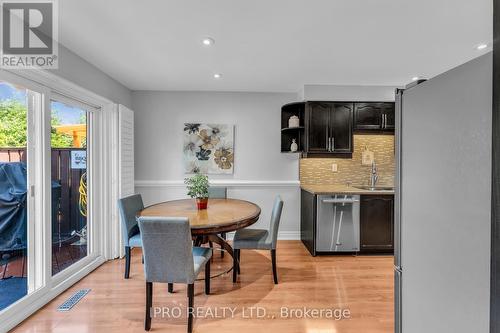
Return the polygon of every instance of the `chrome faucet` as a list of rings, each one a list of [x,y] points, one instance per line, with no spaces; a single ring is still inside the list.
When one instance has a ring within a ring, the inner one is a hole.
[[[372,161],[370,176],[370,187],[374,188],[375,187],[378,180],[377,169],[375,161]]]

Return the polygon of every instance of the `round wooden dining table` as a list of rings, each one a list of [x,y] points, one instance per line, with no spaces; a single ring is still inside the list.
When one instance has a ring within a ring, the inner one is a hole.
[[[202,210],[198,210],[194,199],[182,199],[159,203],[147,207],[138,213],[138,217],[144,216],[169,217],[188,217],[191,228],[191,232],[195,240],[195,245],[199,246],[201,243],[210,242],[217,243],[228,253],[233,257],[233,248],[219,234],[238,230],[254,224],[259,218],[261,211],[259,206],[248,201],[233,199],[209,199],[207,209]]]

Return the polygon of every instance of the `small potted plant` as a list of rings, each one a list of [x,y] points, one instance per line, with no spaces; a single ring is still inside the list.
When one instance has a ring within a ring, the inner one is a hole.
[[[207,209],[208,199],[209,194],[208,193],[209,185],[209,181],[207,176],[199,173],[189,178],[185,178],[184,182],[187,186],[188,192],[188,196],[196,199],[197,206],[198,210]]]

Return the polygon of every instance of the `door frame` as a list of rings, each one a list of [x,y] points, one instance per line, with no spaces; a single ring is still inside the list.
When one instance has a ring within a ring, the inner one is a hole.
[[[116,161],[118,157],[117,148],[116,122],[118,118],[117,107],[115,103],[54,74],[46,70],[30,69],[12,71],[0,70],[0,77],[6,81],[19,84],[27,88],[42,93],[39,100],[34,102],[39,103],[44,110],[35,116],[32,120],[38,135],[33,153],[36,160],[35,175],[42,184],[35,187],[35,210],[40,213],[33,229],[28,229],[28,237],[34,237],[33,243],[36,247],[36,256],[31,264],[35,270],[35,284],[38,288],[6,309],[0,312],[1,331],[11,329],[98,267],[108,259],[113,258],[113,249],[110,240],[114,224],[118,223],[118,217],[115,211],[118,194],[115,188],[117,183]],[[90,168],[93,172],[89,186],[92,193],[92,215],[89,220],[92,224],[89,230],[91,234],[88,255],[56,275],[51,275],[51,262],[52,258],[51,223],[43,223],[51,220],[51,183],[50,112],[50,102],[53,92],[101,110],[91,113],[92,123],[90,127],[91,146]]]

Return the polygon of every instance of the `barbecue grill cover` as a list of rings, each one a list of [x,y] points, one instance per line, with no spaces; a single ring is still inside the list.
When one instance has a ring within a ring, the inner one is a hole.
[[[27,185],[27,174],[26,165],[21,162],[4,162],[0,164],[0,251],[8,251],[25,249],[27,244],[27,211],[26,207]]]

